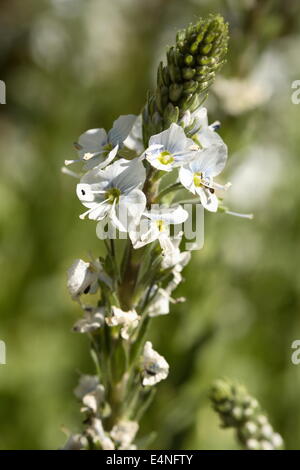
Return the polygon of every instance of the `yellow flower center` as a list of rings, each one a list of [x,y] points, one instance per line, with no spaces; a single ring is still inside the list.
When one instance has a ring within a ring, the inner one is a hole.
[[[195,173],[194,174],[193,181],[195,186],[198,187],[204,186],[203,185],[203,184],[202,180],[203,176],[202,172],[197,172]]]
[[[156,223],[159,231],[162,232],[164,229],[164,224],[163,220],[157,220]]]
[[[173,156],[170,152],[166,151],[164,151],[159,154],[158,159],[161,164],[166,165],[170,164],[174,161],[174,157]]]
[[[117,188],[109,188],[105,194],[105,199],[107,199],[110,204],[113,204],[115,201],[118,202],[121,191]]]

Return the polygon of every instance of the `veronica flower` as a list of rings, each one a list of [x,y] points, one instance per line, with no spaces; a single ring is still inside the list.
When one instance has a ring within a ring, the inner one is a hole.
[[[64,165],[69,165],[73,163],[81,161],[85,163],[84,169],[90,169],[96,166],[103,168],[113,161],[117,154],[119,148],[123,147],[123,143],[129,134],[136,119],[136,115],[127,115],[121,116],[114,122],[112,129],[108,133],[102,128],[91,129],[82,134],[74,145],[78,152],[79,158],[72,160],[66,160]]]
[[[176,237],[170,238],[170,241],[164,251],[164,257],[162,263],[162,268],[167,269],[175,266],[184,264],[185,266],[189,261],[191,256],[190,252],[184,251],[180,251],[179,246],[182,240],[183,232],[180,232]]]
[[[218,199],[215,193],[215,189],[227,190],[230,184],[223,186],[214,182],[213,178],[219,174],[224,169],[227,158],[227,148],[224,143],[220,145],[213,145],[198,154],[197,158],[180,168],[179,174],[179,178],[182,185],[191,192],[196,195],[199,195],[202,204],[208,211],[216,212],[218,207]]]
[[[68,438],[62,450],[82,450],[88,448],[88,442],[87,437],[81,434],[71,434]]]
[[[177,262],[173,267],[172,272],[171,270],[172,276],[172,278],[166,288],[167,293],[172,293],[182,281],[182,277],[181,273],[184,268],[189,262],[191,258],[191,253],[187,251],[181,252],[181,255],[177,258]]]
[[[99,287],[98,280],[102,280],[104,282],[108,285],[110,285],[110,278],[105,274],[99,261],[87,262],[80,259],[76,259],[68,271],[68,276],[67,287],[71,296],[74,300],[78,299],[82,294],[95,293]]]
[[[142,359],[142,384],[145,386],[150,386],[154,385],[167,377],[169,372],[169,365],[165,359],[154,350],[150,341],[147,341],[144,347]]]
[[[121,336],[124,340],[128,340],[132,332],[138,325],[140,318],[135,310],[124,311],[119,308],[115,306],[112,306],[112,315],[106,318],[106,322],[108,326],[121,326],[121,330],[120,332]]]
[[[162,269],[168,269],[172,267],[170,280],[165,288],[160,287],[155,284],[151,290],[151,294],[152,300],[150,304],[147,308],[147,314],[151,317],[168,314],[170,310],[170,303],[176,303],[184,301],[186,300],[183,298],[175,299],[171,297],[172,293],[182,281],[182,277],[181,272],[191,259],[191,253],[187,251],[180,252],[179,245],[181,238],[171,240],[173,244],[175,251],[171,252],[164,256],[162,263]]]
[[[103,170],[97,167],[91,170],[82,177],[80,182],[77,186],[77,195],[83,205],[87,207],[87,211],[79,216],[83,219],[87,216],[93,220],[100,221],[99,231],[109,222],[116,228],[122,232],[126,232],[131,224],[137,224],[145,208],[146,202],[146,198],[141,188],[145,180],[145,169],[142,163],[136,158],[130,161],[123,159],[118,160]]]
[[[102,422],[99,418],[93,417],[95,418],[92,418],[90,426],[86,429],[86,433],[90,436],[94,443],[98,444],[101,446],[102,450],[115,450],[115,447],[113,442],[111,439],[104,430]]]
[[[146,311],[149,317],[153,318],[154,317],[162,315],[166,315],[169,314],[170,310],[170,294],[164,289],[157,286],[159,285],[154,285],[152,289],[153,300],[151,302]]]
[[[74,390],[74,393],[76,397],[80,400],[87,394],[95,390],[99,383],[99,378],[95,375],[81,375],[79,379],[79,380],[78,384]]]
[[[96,414],[100,404],[103,402],[105,393],[103,385],[100,384],[97,376],[86,375],[82,375],[79,380],[79,385],[75,388],[74,393],[77,398],[82,401],[83,405],[85,405],[81,410],[82,412],[91,411]]]
[[[180,206],[172,208],[166,208],[162,207],[157,209],[153,208],[149,211],[145,211],[138,227],[128,233],[133,245],[136,249],[152,242],[158,240],[161,246],[163,254],[167,254],[173,246],[170,236],[170,225],[182,224],[188,217],[188,212]]]
[[[212,145],[222,144],[223,142],[221,138],[215,131],[220,127],[220,123],[217,121],[210,125],[208,123],[207,110],[204,106],[191,113],[190,111],[186,111],[181,119],[181,123],[185,129],[188,135],[192,137],[193,140],[202,150]]]
[[[81,333],[89,333],[95,331],[103,326],[104,322],[104,309],[100,307],[85,307],[84,309],[85,313],[83,318],[77,321],[73,327],[73,331]]]
[[[122,420],[115,424],[110,433],[111,437],[114,441],[119,450],[135,450],[136,446],[132,445],[133,440],[134,440],[139,427],[138,423],[136,421]]]
[[[149,145],[144,154],[145,157],[153,167],[169,172],[174,168],[182,165],[194,157],[198,148],[192,139],[186,137],[185,133],[182,127],[174,123],[167,130],[152,136],[149,141]]]

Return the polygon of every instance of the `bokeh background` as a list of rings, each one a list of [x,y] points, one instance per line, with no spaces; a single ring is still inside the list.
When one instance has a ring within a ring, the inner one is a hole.
[[[211,92],[207,104],[211,121],[222,120],[221,134],[229,148],[230,160],[223,178],[234,183],[226,202],[234,210],[256,213],[253,221],[207,213],[205,221],[205,247],[195,253],[185,273],[186,281],[177,292],[188,300],[175,306],[171,315],[156,319],[151,334],[156,349],[166,357],[171,366],[170,378],[160,385],[155,401],[145,416],[141,432],[158,431],[151,446],[158,449],[237,449],[232,431],[220,430],[217,416],[211,411],[207,395],[210,382],[223,375],[241,381],[260,400],[276,430],[283,434],[288,449],[300,449],[300,368],[291,363],[292,341],[300,338],[300,251],[299,247],[300,223],[300,106],[291,102],[292,82],[300,78],[300,5],[297,1],[227,0],[2,0],[0,8],[0,77],[7,85],[7,105],[0,105],[0,277],[0,338],[7,343],[7,365],[0,365],[0,449],[48,449],[61,447],[65,439],[62,429],[80,430],[80,416],[73,392],[79,372],[93,372],[86,339],[70,330],[80,311],[69,299],[66,289],[66,271],[74,258],[85,257],[89,251],[98,254],[101,249],[93,221],[79,221],[81,206],[74,193],[75,180],[59,172],[64,160],[74,156],[72,144],[79,134],[91,127],[109,127],[119,114],[138,113],[144,102],[147,89],[153,87],[158,60],[164,56],[167,44],[172,44],[177,29],[210,12],[222,12],[230,24],[231,37],[228,60]]]

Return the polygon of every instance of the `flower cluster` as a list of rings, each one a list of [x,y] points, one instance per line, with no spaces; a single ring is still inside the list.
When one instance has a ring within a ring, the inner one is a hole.
[[[257,400],[249,395],[245,387],[239,384],[231,383],[225,380],[218,380],[213,384],[210,395],[214,408],[218,413],[221,418],[223,427],[234,427],[239,441],[247,450],[279,450],[283,448],[283,440],[281,436],[274,431],[268,420],[267,416],[263,412]]]
[[[167,66],[159,65],[156,95],[149,98],[142,114],[138,116],[128,115],[119,117],[108,132],[102,128],[91,129],[81,135],[75,145],[79,157],[65,161],[64,172],[80,178],[75,193],[86,210],[79,217],[96,221],[96,235],[105,242],[106,255],[87,261],[77,259],[68,271],[68,288],[71,296],[81,307],[83,314],[72,329],[76,332],[87,336],[98,375],[81,377],[75,393],[81,404],[85,427],[83,433],[69,436],[66,448],[89,449],[133,449],[139,421],[154,395],[156,385],[168,377],[169,365],[146,338],[147,328],[152,318],[170,313],[170,303],[185,301],[173,298],[173,292],[183,279],[182,271],[189,261],[192,253],[184,246],[186,234],[181,225],[190,221],[194,212],[186,210],[185,201],[211,212],[225,209],[220,202],[230,184],[221,184],[215,180],[226,166],[227,148],[218,132],[220,122],[208,123],[207,111],[200,102],[199,94],[206,90],[223,62],[227,43],[227,26],[221,17],[217,16],[203,20],[179,33],[175,47],[168,51]],[[79,166],[79,173],[67,169],[72,164]],[[189,243],[189,249],[193,248],[196,243]]]
[[[139,406],[151,393],[146,391],[167,377],[169,370],[168,362],[154,350],[150,341],[144,342],[144,332],[150,318],[170,313],[170,303],[185,299],[174,299],[171,295],[182,279],[182,269],[190,260],[190,252],[180,249],[184,235],[180,229],[175,235],[171,233],[171,227],[181,226],[190,215],[179,202],[166,197],[176,193],[190,193],[191,197],[209,211],[217,212],[218,202],[217,192],[228,188],[213,181],[226,165],[227,147],[216,132],[217,124],[209,126],[205,107],[191,113],[187,111],[179,124],[172,123],[168,129],[150,138],[146,148],[142,147],[141,117],[121,116],[107,134],[104,129],[93,129],[80,136],[76,145],[79,157],[74,163],[81,163],[83,173],[76,188],[77,197],[87,209],[79,218],[88,218],[97,222],[96,234],[106,241],[107,257],[89,261],[77,259],[68,270],[68,287],[71,297],[80,304],[83,314],[73,327],[74,331],[88,336],[99,373],[98,377],[83,376],[75,392],[82,403],[82,412],[86,414],[84,434],[74,436],[68,440],[67,446],[81,446],[84,441],[90,448],[115,449],[132,448],[132,442],[138,429],[135,419]],[[120,263],[116,251],[112,231],[129,237]],[[142,252],[142,261],[136,269],[132,249],[138,253]],[[172,172],[173,182],[164,186],[164,177]],[[149,190],[149,177],[153,181],[154,192]],[[138,393],[138,397],[131,397],[134,386]],[[132,158],[123,158],[122,150]],[[189,138],[184,130],[189,127]],[[108,232],[110,238],[108,243],[105,236]],[[124,411],[125,402],[128,408]]]

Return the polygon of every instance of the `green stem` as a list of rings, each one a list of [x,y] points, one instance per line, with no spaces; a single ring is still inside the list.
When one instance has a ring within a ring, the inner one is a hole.
[[[180,182],[179,182],[172,184],[163,189],[157,196],[155,200],[155,202],[159,202],[163,197],[173,191],[175,191],[179,189],[182,189],[182,186]]]

